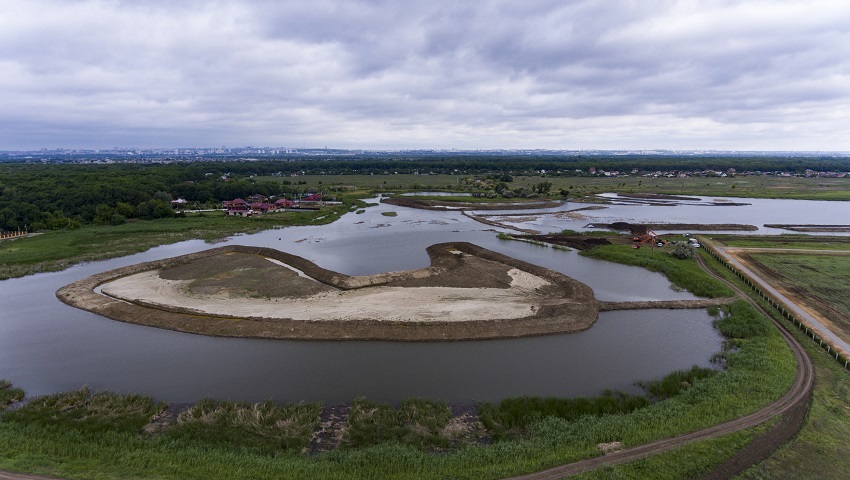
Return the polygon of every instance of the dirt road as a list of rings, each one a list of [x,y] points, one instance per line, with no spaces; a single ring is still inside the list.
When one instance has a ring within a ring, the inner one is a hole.
[[[509,480],[553,480],[593,470],[608,465],[619,465],[678,448],[694,441],[707,440],[759,425],[778,415],[783,415],[782,419],[768,431],[721,465],[706,477],[712,479],[728,478],[763,460],[797,433],[802,426],[810,403],[814,378],[814,369],[810,358],[800,343],[779,322],[773,322],[794,354],[797,362],[796,379],[787,393],[777,401],[752,414],[702,430],[622,450],[602,456],[584,460],[513,478]],[[765,311],[736,286],[719,277],[766,316]],[[698,261],[705,270],[713,275],[718,276],[698,257]]]
[[[756,248],[724,247],[713,245],[714,250],[733,266],[746,275],[761,288],[780,303],[800,320],[810,330],[814,331],[832,348],[846,357],[850,355],[850,345],[840,326],[835,324],[845,318],[844,314],[801,289],[792,282],[784,281],[782,275],[771,270],[765,265],[753,259],[749,254],[764,251]],[[829,250],[771,249],[765,253],[779,253],[798,254],[814,253],[822,256],[826,252],[831,255],[846,255],[850,252]],[[829,317],[831,313],[835,319]]]

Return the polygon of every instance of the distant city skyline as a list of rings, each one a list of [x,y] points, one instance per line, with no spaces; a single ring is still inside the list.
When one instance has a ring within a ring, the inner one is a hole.
[[[209,148],[222,145],[257,145],[294,149],[401,150],[676,150],[681,151],[850,152],[850,10],[844,2],[830,0],[796,1],[773,0],[704,2],[678,1],[615,2],[539,0],[462,2],[443,0],[412,0],[404,2],[320,0],[308,1],[222,0],[216,2],[8,0],[0,17],[0,151],[74,150]]]
[[[323,147],[305,148],[260,146],[240,146],[159,148],[117,147],[102,149],[43,148],[30,150],[0,150],[0,159],[35,159],[43,157],[69,156],[122,157],[144,156],[159,157],[200,157],[257,155],[267,157],[282,157],[304,155],[340,156],[353,155],[378,155],[407,154],[423,156],[434,155],[508,155],[567,156],[599,156],[606,157],[624,155],[643,157],[662,156],[697,156],[709,157],[714,156],[813,157],[850,158],[850,151],[805,151],[799,150],[777,151],[742,150],[698,150],[676,149],[520,149],[350,149]]]

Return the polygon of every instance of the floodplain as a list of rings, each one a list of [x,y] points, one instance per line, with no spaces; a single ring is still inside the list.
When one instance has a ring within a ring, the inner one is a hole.
[[[393,476],[399,478],[441,478],[448,475],[463,478],[495,478],[552,465],[566,458],[579,458],[583,455],[598,455],[602,444],[617,443],[599,439],[624,438],[627,445],[646,440],[654,435],[666,435],[676,412],[698,417],[697,410],[679,412],[683,404],[666,400],[649,407],[659,415],[640,409],[633,414],[605,417],[597,424],[588,416],[574,422],[549,415],[532,416],[522,436],[484,447],[475,443],[438,457],[403,442],[382,443],[357,451],[335,450],[329,455],[315,458],[301,454],[284,454],[272,459],[261,450],[243,449],[236,453],[227,443],[211,445],[198,438],[171,439],[163,444],[168,435],[140,437],[134,426],[123,433],[72,426],[62,431],[32,420],[24,422],[12,416],[0,423],[2,447],[11,456],[0,460],[0,466],[65,476],[77,475],[84,470],[115,477],[152,475],[177,478],[195,477],[270,478],[320,475],[329,478],[349,478],[353,476]],[[783,351],[782,347],[765,345],[753,338],[735,340],[736,350],[722,353],[728,370],[704,379],[695,379],[682,402],[706,409],[697,399],[707,398],[724,411],[720,415],[741,415],[740,411],[728,412],[729,404],[754,404],[776,396],[787,386],[790,365],[787,358],[768,358],[763,355]],[[841,392],[847,389],[846,372],[838,369],[836,365],[821,361],[822,379],[812,410],[813,420],[807,424],[797,441],[746,475],[753,478],[789,472],[788,467],[801,456],[793,447],[800,446],[807,452],[808,472],[816,467],[813,458],[841,458],[841,447],[819,448],[824,435],[846,435],[846,418],[830,412],[843,408]],[[671,478],[687,478],[707,472],[762,431],[762,427],[719,439],[691,445],[637,464],[608,468],[589,476],[662,474]],[[713,388],[719,387],[723,378],[722,396],[731,393],[726,388],[737,389],[743,397],[716,397]],[[826,477],[838,478],[843,464],[838,459],[835,471],[820,467]],[[97,423],[87,400],[78,401],[75,408],[88,408],[87,418]],[[395,426],[402,413],[382,414]],[[764,386],[764,397],[752,387],[764,381],[776,383]],[[263,406],[238,408],[231,411],[262,411]],[[749,378],[736,368],[756,368]],[[419,410],[442,411],[436,406],[419,405]],[[754,324],[743,331],[766,332]],[[765,360],[774,366],[770,372],[763,370]],[[755,356],[748,357],[746,352],[758,345]],[[131,406],[139,404],[132,397],[125,402]],[[94,405],[110,404],[98,398]],[[367,411],[375,411],[375,406],[365,404]],[[31,452],[51,452],[33,456]],[[825,422],[835,422],[827,429]],[[219,430],[216,436],[227,437]]]

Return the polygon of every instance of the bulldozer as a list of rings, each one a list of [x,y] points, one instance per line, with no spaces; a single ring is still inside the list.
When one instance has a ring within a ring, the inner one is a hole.
[[[663,247],[667,242],[666,240],[662,239],[652,229],[642,229],[638,231],[633,231],[633,243],[632,248],[637,249],[641,246],[648,243],[652,247]]]

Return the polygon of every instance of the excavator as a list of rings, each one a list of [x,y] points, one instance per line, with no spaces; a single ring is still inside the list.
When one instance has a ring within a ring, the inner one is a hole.
[[[666,245],[667,241],[660,238],[652,229],[647,229],[642,232],[634,232],[633,242],[632,248],[637,249],[642,245],[648,243],[651,247],[655,246],[660,247]]]

